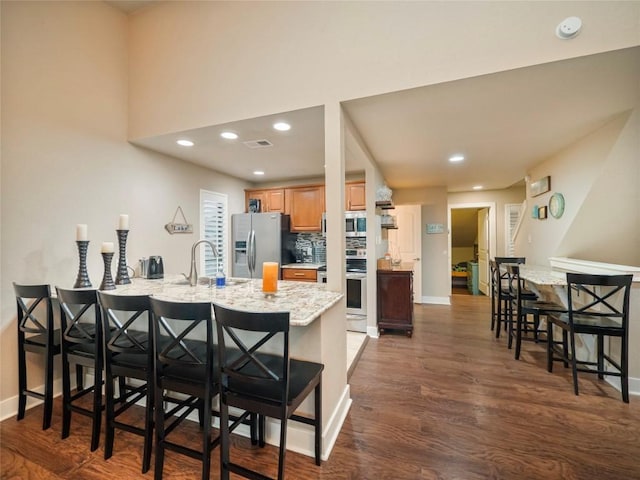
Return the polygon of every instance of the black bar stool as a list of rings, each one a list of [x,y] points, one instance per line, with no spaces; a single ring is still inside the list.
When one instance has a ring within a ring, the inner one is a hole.
[[[527,261],[525,257],[495,257],[496,278],[497,300],[496,325],[495,336],[499,339],[501,327],[508,333],[509,323],[513,321],[512,316],[512,309],[510,308],[514,299],[511,294],[510,285],[510,278],[509,273],[506,268],[505,264],[523,264]],[[527,299],[534,299],[537,297],[531,292],[527,292]]]
[[[628,382],[629,300],[633,275],[600,275],[567,273],[568,299],[568,313],[550,316],[548,324],[548,337],[552,338],[554,324],[569,334],[570,352],[566,345],[558,352],[553,343],[548,341],[547,357],[548,371],[552,373],[553,363],[556,359],[571,363],[573,379],[574,393],[578,396],[578,372],[597,374],[599,379],[603,379],[604,375],[620,377],[622,397],[625,403],[629,403]],[[595,362],[588,359],[577,360],[576,347],[576,334],[594,335],[597,340],[596,345],[597,349]],[[616,337],[620,339],[620,359],[615,359],[604,351],[604,337]],[[612,368],[607,368],[604,361],[606,360]]]
[[[19,387],[18,420],[23,419],[25,414],[27,395],[44,401],[43,425],[42,430],[50,428],[53,408],[53,371],[54,357],[60,353],[60,329],[55,329],[54,324],[51,294],[49,285],[21,285],[13,283],[17,306],[18,366]],[[44,393],[28,389],[26,355],[27,351],[43,355],[45,363]]]
[[[68,438],[70,431],[72,412],[78,413],[90,417],[92,421],[91,451],[96,450],[99,446],[102,412],[104,406],[102,400],[103,368],[103,347],[101,317],[96,290],[68,290],[57,287],[57,293],[60,304],[61,318],[62,342],[63,418],[62,439]],[[83,368],[92,368],[94,373],[94,384],[85,388],[82,376]],[[71,367],[76,364],[77,390],[72,396],[70,381]],[[92,408],[81,405],[83,397],[92,395]]]
[[[152,448],[154,391],[153,372],[154,349],[152,340],[149,296],[137,296],[113,295],[98,291],[98,297],[102,310],[105,362],[105,420],[106,427],[104,455],[105,460],[112,456],[116,428],[140,435],[144,437],[142,473],[149,471]],[[121,415],[143,398],[145,402],[145,418],[143,427],[124,422]],[[117,377],[120,388],[116,397],[114,383]],[[134,379],[142,381],[133,386],[126,379]]]
[[[221,430],[221,479],[228,479],[231,472],[252,479],[269,479],[265,475],[229,461],[230,433],[227,420],[229,407],[236,407],[257,413],[259,417],[259,436],[261,447],[264,443],[265,416],[280,419],[280,433],[278,471],[278,480],[283,480],[286,446],[287,420],[291,419],[314,427],[315,463],[321,464],[322,430],[321,380],[324,364],[289,358],[289,312],[256,313],[233,310],[214,304],[214,309],[218,338]],[[313,391],[314,395],[314,417],[310,418],[295,413],[299,406]]]
[[[559,304],[535,299],[531,299],[531,295],[526,294],[527,290],[524,287],[524,281],[520,276],[520,265],[510,264],[506,267],[510,277],[510,295],[512,299],[512,305],[509,309],[515,309],[515,320],[516,328],[513,327],[513,321],[509,321],[509,340],[508,345],[511,349],[513,337],[516,340],[515,359],[519,359],[521,351],[522,340],[528,340],[537,343],[540,341],[539,333],[545,333],[545,337],[542,339],[545,343],[550,340],[546,336],[546,330],[540,331],[540,317],[543,316],[548,319],[549,314],[560,314],[567,311],[565,307]],[[529,320],[529,316],[532,316],[532,320]],[[513,318],[512,314],[509,318]]]
[[[162,479],[165,451],[169,450],[202,461],[202,480],[209,480],[211,451],[220,443],[220,435],[213,438],[211,420],[218,413],[213,411],[213,400],[218,394],[217,367],[213,334],[212,305],[208,302],[197,303],[169,302],[150,297],[150,303],[152,315],[153,339],[155,347],[155,410],[156,446],[154,475],[156,480]],[[202,432],[200,441],[202,446],[199,450],[170,440],[169,436],[193,411],[198,411]],[[221,419],[221,430],[234,429],[241,424],[250,425],[252,442],[256,444],[256,415],[245,412],[234,418],[231,427],[227,417]],[[183,394],[179,398],[175,393]]]

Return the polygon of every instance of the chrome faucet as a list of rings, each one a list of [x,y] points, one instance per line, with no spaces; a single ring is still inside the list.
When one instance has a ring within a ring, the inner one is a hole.
[[[215,246],[211,241],[205,240],[204,239],[195,242],[192,247],[191,254],[191,261],[190,272],[188,276],[183,273],[185,277],[189,282],[190,286],[196,286],[198,282],[198,275],[196,265],[195,256],[196,248],[199,244],[204,243],[210,246],[215,257],[220,257]]]

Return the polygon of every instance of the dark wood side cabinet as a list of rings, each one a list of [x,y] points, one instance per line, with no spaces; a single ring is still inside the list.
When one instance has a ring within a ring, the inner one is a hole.
[[[404,330],[409,337],[412,337],[413,323],[413,274],[412,270],[396,269],[389,270],[377,270],[377,325],[380,334],[384,333],[385,329],[394,330]]]

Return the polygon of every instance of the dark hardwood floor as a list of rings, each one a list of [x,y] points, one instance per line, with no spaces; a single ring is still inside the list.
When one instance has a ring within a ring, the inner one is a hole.
[[[416,306],[413,338],[408,338],[402,333],[385,335],[369,341],[350,380],[353,404],[329,460],[317,468],[311,458],[288,451],[286,472],[288,479],[464,479],[640,480],[640,398],[632,396],[630,404],[623,404],[616,389],[585,374],[580,379],[581,396],[573,396],[570,371],[559,365],[553,374],[546,373],[544,346],[525,342],[520,362],[515,360],[503,337],[497,341],[489,329],[489,298],[482,296],[455,295],[452,306]],[[52,428],[46,432],[40,431],[42,407],[29,410],[23,422],[10,418],[0,424],[0,466],[2,479],[97,479],[152,478],[153,472],[140,475],[141,437],[118,431],[113,458],[103,461],[103,439],[97,452],[89,452],[89,421],[75,414],[70,438],[60,441],[60,398],[55,404]],[[246,438],[235,438],[231,455],[251,468],[260,467],[270,475],[276,474],[277,450],[269,445],[266,449],[251,448]],[[179,479],[199,478],[200,463],[168,452],[164,478]],[[213,451],[211,479],[218,478],[218,451]],[[196,439],[196,423],[184,439],[185,443]]]

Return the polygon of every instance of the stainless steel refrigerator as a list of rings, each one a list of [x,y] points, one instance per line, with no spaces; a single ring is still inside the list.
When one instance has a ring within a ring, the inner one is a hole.
[[[290,249],[287,241],[290,237],[289,229],[290,227],[289,216],[278,213],[244,213],[231,215],[232,231],[232,276],[243,278],[262,278],[262,262],[278,262],[280,265],[293,262],[293,254]]]

